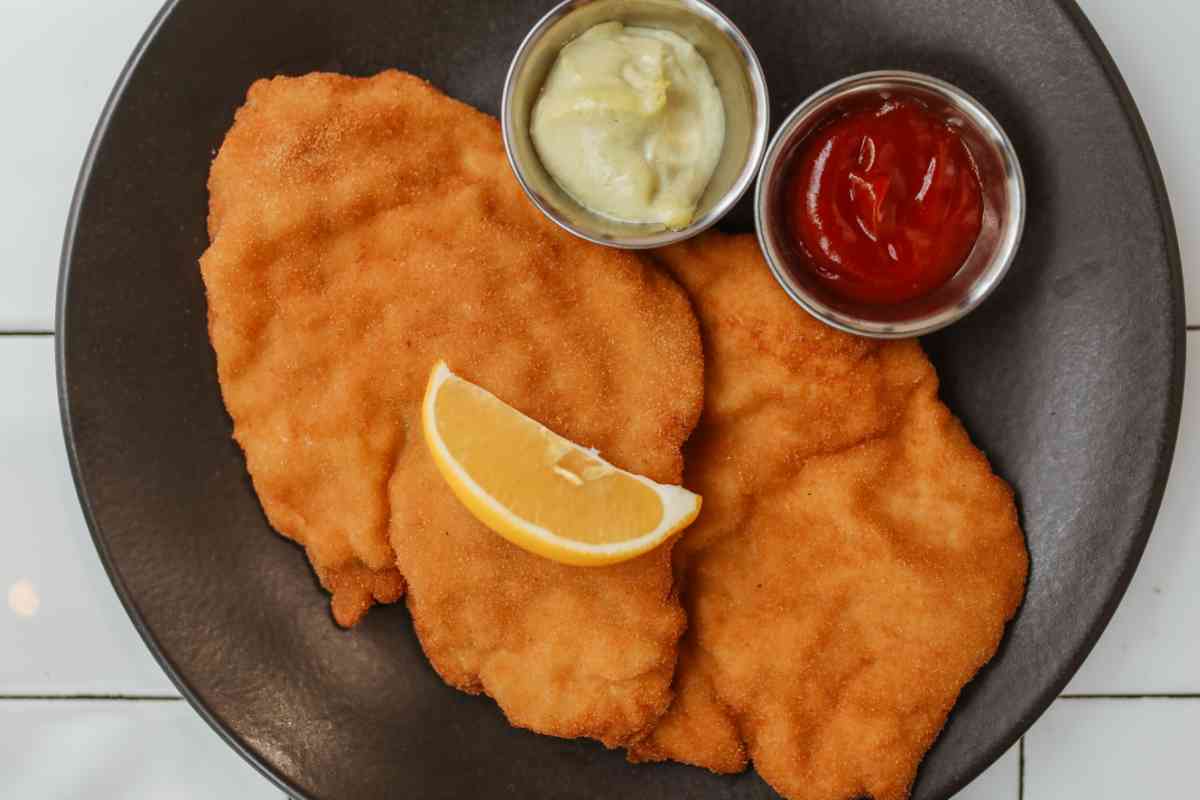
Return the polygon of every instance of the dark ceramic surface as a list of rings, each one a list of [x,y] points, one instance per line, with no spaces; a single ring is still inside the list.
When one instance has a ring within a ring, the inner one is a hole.
[[[548,3],[293,0],[288,3],[179,1],[158,16],[114,92],[83,169],[65,243],[58,321],[60,393],[70,459],[97,547],[137,627],[182,692],[235,747],[292,793],[316,797],[765,798],[774,795],[753,773],[723,778],[678,765],[632,767],[595,744],[540,737],[509,727],[491,702],[447,689],[426,664],[401,606],[374,610],[352,634],[337,629],[300,550],[270,531],[252,491],[218,394],[197,260],[205,245],[207,166],[250,82],[260,76],[325,69],[365,75],[393,65],[420,73],[456,96],[495,113],[509,54]],[[1029,187],[1029,222],[1016,264],[1000,290],[969,318],[925,342],[943,378],[943,395],[1016,491],[1033,559],[1027,598],[996,659],[967,689],[921,771],[914,797],[945,798],[1002,753],[1049,703],[1084,658],[1122,595],[1153,523],[1171,460],[1182,391],[1184,320],[1178,254],[1163,186],[1142,125],[1113,64],[1074,4],[1044,0],[832,0],[721,2],[754,43],[767,73],[777,122],[807,94],[833,79],[871,68],[907,68],[951,80],[981,99],[1008,129],[1022,160]],[[751,217],[744,203],[727,227],[745,230]]]

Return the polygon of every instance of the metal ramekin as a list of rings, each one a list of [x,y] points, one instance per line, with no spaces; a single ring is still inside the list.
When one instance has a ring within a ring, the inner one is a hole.
[[[529,32],[517,50],[505,80],[501,116],[504,142],[511,168],[531,200],[548,218],[577,236],[604,245],[632,249],[660,247],[689,238],[712,226],[736,204],[754,180],[766,148],[769,130],[769,103],[765,79],[758,60],[745,37],[722,12],[703,0],[566,0],[552,9]],[[674,231],[657,224],[625,223],[591,212],[569,197],[547,173],[536,153],[528,130],[531,112],[548,73],[563,46],[594,25],[615,20],[632,25],[672,30],[693,44],[708,62],[724,102],[726,125],[724,150],[690,225]]]
[[[903,71],[876,71],[848,77],[827,86],[809,97],[788,117],[773,138],[766,154],[755,197],[755,220],[760,244],[772,273],[791,297],[814,316],[837,328],[860,335],[879,338],[900,338],[928,334],[955,322],[977,307],[998,285],[1014,259],[1023,230],[1026,210],[1025,187],[1022,172],[1013,145],[997,121],[979,102],[956,86],[926,75]],[[874,97],[885,97],[891,94],[916,96],[958,128],[977,166],[983,191],[983,218],[980,236],[964,264],[947,283],[923,297],[891,307],[855,303],[835,296],[809,272],[788,228],[784,192],[799,145],[808,135],[841,110]]]

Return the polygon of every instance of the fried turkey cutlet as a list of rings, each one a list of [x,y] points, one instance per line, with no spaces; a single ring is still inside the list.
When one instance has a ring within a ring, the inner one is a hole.
[[[666,709],[684,617],[675,593],[668,545],[621,565],[573,569],[533,555],[502,540],[467,513],[437,474],[420,435],[419,403],[436,359],[571,440],[596,449],[616,465],[664,483],[681,482],[681,447],[699,416],[703,393],[703,360],[696,318],[677,283],[642,257],[585,243],[556,228],[529,204],[507,167],[497,120],[449,98],[414,76],[392,71],[365,80],[323,73],[254,83],[214,162],[209,180],[211,245],[201,261],[221,390],[258,496],[273,528],[304,547],[342,625],[353,625],[373,602],[393,602],[407,583],[407,602],[423,647],[435,669],[454,687],[492,695],[514,724],[552,735],[592,737],[614,747],[643,735]]]
[[[652,734],[628,749],[633,761],[673,759],[721,772],[741,772],[751,761],[764,780],[790,800],[902,800],[964,684],[991,658],[1023,594],[1028,557],[1011,492],[937,396],[937,375],[915,340],[879,342],[835,331],[806,314],[774,282],[753,237],[711,234],[655,254],[690,294],[700,319],[707,357],[705,410],[686,451],[685,485],[706,498],[699,517],[674,551],[689,623],[675,676],[676,700]]]

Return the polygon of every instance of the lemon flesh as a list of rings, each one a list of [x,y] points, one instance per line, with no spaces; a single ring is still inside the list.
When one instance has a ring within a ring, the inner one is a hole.
[[[692,522],[700,509],[700,497],[678,486],[664,485],[614,467],[594,452],[570,441],[523,414],[480,387],[454,375],[442,361],[432,371],[423,404],[422,417],[425,438],[438,469],[460,501],[484,524],[516,545],[553,560],[576,565],[604,565],[630,559],[656,546]]]

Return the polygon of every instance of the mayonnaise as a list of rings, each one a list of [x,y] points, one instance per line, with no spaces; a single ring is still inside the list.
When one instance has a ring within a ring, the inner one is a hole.
[[[699,200],[719,161],[726,129],[722,100],[706,61],[688,41],[672,32],[609,22],[594,26],[564,47],[550,71],[532,114],[531,137],[542,163],[558,184],[580,204],[599,214],[626,222],[655,223],[671,228],[684,228],[692,219]]]

